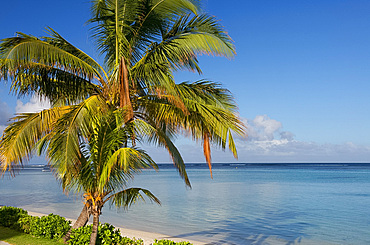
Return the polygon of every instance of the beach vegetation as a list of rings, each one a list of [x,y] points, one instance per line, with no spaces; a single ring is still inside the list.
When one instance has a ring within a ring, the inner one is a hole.
[[[125,237],[121,236],[120,231],[112,225],[106,223],[104,224],[99,224],[96,243],[97,244],[107,245],[114,244],[121,245],[119,244],[132,245],[142,245],[143,241],[140,239],[132,239]],[[92,231],[92,224],[87,226],[81,227],[72,231],[70,240],[68,240],[68,244],[79,245],[84,245],[89,244]]]
[[[8,206],[2,206],[4,207],[0,207],[0,226],[7,227],[18,230],[21,228],[19,222],[20,219],[28,215],[28,213],[26,210],[19,208]]]
[[[21,208],[5,206],[0,208],[0,241],[5,240],[15,245],[32,244],[38,245],[49,244],[64,244],[61,239],[65,233],[66,234],[70,227],[71,222],[60,216],[52,213],[41,217],[29,215],[27,211]],[[122,236],[119,229],[108,223],[101,224],[99,223],[97,234],[96,244],[103,245],[117,244],[118,245],[143,245],[143,239],[130,238]],[[81,227],[77,229],[72,229],[71,231],[70,240],[66,243],[77,245],[85,245],[90,244],[90,241],[93,225],[90,225]],[[192,245],[188,242],[176,242],[169,240],[155,240],[154,245]]]
[[[18,223],[19,223],[21,228],[24,232],[32,235],[36,237],[45,237],[45,238],[58,240],[62,238],[67,232],[70,228],[71,221],[67,221],[64,217],[58,215],[50,214],[49,215],[40,217],[27,215],[19,219]]]

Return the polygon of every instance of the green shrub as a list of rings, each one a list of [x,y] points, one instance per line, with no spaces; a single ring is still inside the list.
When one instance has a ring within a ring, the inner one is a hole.
[[[117,244],[118,245],[141,245],[144,243],[140,238],[139,240],[127,238],[128,237],[122,237],[119,230],[112,225],[106,223],[102,225],[100,224],[98,228],[98,232],[96,244],[99,245]],[[71,234],[71,238],[68,242],[69,244],[78,245],[85,245],[89,244],[91,232],[92,232],[92,224],[87,226],[83,227],[73,230]]]
[[[21,217],[18,221],[19,226],[22,231],[29,234],[35,225],[36,221],[39,217],[37,217],[29,215],[24,215],[26,216]]]
[[[50,239],[59,239],[63,237],[67,233],[70,228],[70,224],[71,222],[58,215],[50,214],[47,216],[38,217],[36,216],[25,216],[19,220],[20,225],[23,231],[37,237],[44,237]]]
[[[124,245],[142,245],[144,244],[142,239],[131,239],[127,237],[122,237],[121,243],[119,244]]]
[[[18,220],[26,215],[27,215],[27,211],[20,208],[3,206],[5,207],[3,207],[0,208],[0,225],[6,227],[7,227],[18,230],[20,229],[20,227],[18,223]]]
[[[91,232],[92,232],[92,226],[90,225],[88,226],[81,227],[77,229],[73,229],[71,233],[70,239],[68,242],[68,244],[79,245],[89,244]]]
[[[101,241],[100,242],[99,244],[122,244],[122,237],[119,230],[117,229],[112,225],[106,223],[102,225],[99,225],[98,230],[98,236],[97,240]]]
[[[154,240],[156,241],[152,244],[155,245],[192,245],[192,243],[188,242],[176,242],[169,240],[161,239],[163,240]]]
[[[68,221],[64,218],[58,215],[50,214],[47,216],[38,217],[28,215],[27,211],[20,208],[10,207],[0,207],[0,225],[6,227],[13,229],[22,230],[25,232],[37,237],[43,237],[49,239],[60,239],[67,233],[70,228],[71,221]],[[106,223],[102,225],[100,223],[99,225],[96,245],[143,245],[143,240],[139,239],[131,239],[126,237],[122,237],[119,230],[112,225]],[[92,230],[92,225],[87,226],[72,230],[71,237],[67,244],[80,245],[89,245],[90,237]],[[155,240],[154,245],[193,245],[188,242],[175,242],[170,240],[166,240]]]

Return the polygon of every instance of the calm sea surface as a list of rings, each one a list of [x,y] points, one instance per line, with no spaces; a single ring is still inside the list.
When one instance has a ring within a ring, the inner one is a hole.
[[[271,165],[225,164],[214,166],[214,180],[210,178],[209,171],[201,165],[189,165],[188,172],[192,185],[192,189],[186,188],[175,169],[163,166],[159,172],[145,171],[136,177],[133,186],[150,189],[162,202],[161,206],[149,202],[136,204],[127,211],[104,207],[101,221],[123,227],[167,234],[217,244],[339,244],[370,245],[370,165],[362,164],[309,164],[287,165],[275,164]],[[43,172],[39,169],[24,169],[14,178],[5,177],[0,180],[0,204],[21,207],[35,212],[52,213],[76,219],[83,205],[80,196],[71,193],[67,198],[58,183],[50,172]]]

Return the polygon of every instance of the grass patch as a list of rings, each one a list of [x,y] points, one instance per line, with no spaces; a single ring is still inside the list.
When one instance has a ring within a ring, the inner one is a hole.
[[[1,226],[0,227],[0,241],[5,241],[11,244],[16,245],[61,245],[65,244],[61,241],[57,241],[43,238],[37,238],[25,233],[8,228]]]

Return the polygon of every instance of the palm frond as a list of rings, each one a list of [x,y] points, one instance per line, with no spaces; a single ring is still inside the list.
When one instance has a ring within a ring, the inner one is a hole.
[[[149,13],[153,12],[156,14],[162,15],[168,17],[172,15],[178,15],[191,12],[196,15],[199,10],[199,3],[196,2],[198,1],[180,0],[155,0],[151,1],[151,6],[152,6]]]
[[[56,108],[47,109],[37,113],[23,113],[11,119],[11,123],[6,128],[0,143],[1,164],[3,172],[7,170],[12,170],[13,167],[24,164],[22,162],[29,160],[36,148],[37,142],[51,132],[57,120],[64,114],[68,112],[68,107],[62,107]]]
[[[93,1],[92,9],[93,13],[93,18],[89,20],[89,23],[95,24],[91,29],[93,34],[92,35],[96,42],[98,50],[105,55],[105,62],[110,71],[117,68],[119,60],[122,57],[129,60],[128,56],[131,46],[127,38],[127,33],[132,30],[130,22],[125,19],[131,19],[135,13],[136,4],[135,1],[120,1],[116,0],[114,1]]]
[[[232,40],[225,30],[215,18],[206,14],[192,17],[190,15],[186,16],[181,16],[169,31],[164,35],[163,40],[171,40],[180,47],[183,46],[189,49],[193,49],[195,53],[202,54],[215,55],[224,56],[230,58],[235,55],[235,48]]]
[[[231,39],[215,19],[205,14],[191,18],[190,15],[184,16],[180,16],[176,22],[164,33],[162,33],[162,41],[158,43],[156,42],[151,43],[142,59],[146,60],[145,64],[149,61],[154,61],[158,64],[168,64],[169,67],[175,70],[180,69],[187,69],[201,73],[201,69],[198,65],[197,55],[205,54],[210,55],[215,55],[229,57],[233,57],[235,53],[235,48]],[[138,61],[138,63],[143,63],[143,61]]]
[[[3,39],[0,45],[0,53],[5,65],[9,67],[9,71],[11,72],[15,70],[20,66],[30,66],[34,63],[37,63],[58,68],[72,73],[87,79],[91,80],[95,74],[96,70],[90,65],[84,61],[60,48],[59,48],[37,38],[22,33],[18,33],[18,37]]]
[[[87,80],[75,75],[53,67],[46,67],[43,65],[37,64],[33,64],[32,67],[24,68],[19,67],[17,71],[12,74],[12,80],[14,81],[11,86],[12,91],[19,96],[23,96],[37,94],[48,98],[52,104],[56,104],[60,102],[64,102],[61,104],[72,104],[81,101],[90,95],[100,93],[101,88],[93,84]]]
[[[237,154],[235,144],[231,132],[244,136],[244,125],[239,119],[236,114],[236,105],[228,91],[219,87],[217,84],[205,81],[201,81],[192,84],[188,83],[183,83],[178,86],[179,93],[181,96],[190,113],[186,117],[182,126],[186,131],[190,131],[193,138],[203,140],[205,149],[206,159],[210,159],[209,148],[209,141],[212,142],[223,149],[225,149],[228,141],[228,146],[236,158]],[[210,164],[210,160],[206,161]]]
[[[48,156],[51,161],[52,165],[56,168],[58,172],[63,173],[67,172],[70,166],[72,166],[79,160],[80,152],[80,143],[93,132],[92,126],[94,122],[94,118],[103,114],[106,106],[105,101],[99,96],[92,96],[78,105],[72,106],[69,112],[64,114],[58,121],[54,130],[55,136],[49,141]]]
[[[71,44],[58,33],[54,30],[52,28],[48,27],[46,29],[50,36],[51,37],[44,37],[43,39],[52,45],[64,50],[69,53],[82,60],[88,64],[96,70],[95,74],[99,77],[99,81],[103,81],[103,82],[108,80],[108,76],[103,67],[92,58],[84,52]]]
[[[132,178],[132,173],[137,173],[144,169],[152,168],[157,169],[158,167],[148,154],[146,154],[143,150],[132,148],[127,147],[125,148],[121,148],[115,151],[110,158],[106,159],[103,166],[100,175],[99,173],[100,183],[99,183],[102,188],[108,185],[115,186],[120,183],[114,179],[121,175],[126,178],[128,177]]]
[[[145,201],[143,194],[147,197],[149,198],[149,200],[154,202],[160,205],[161,203],[159,199],[153,194],[148,190],[140,188],[130,188],[114,194],[109,198],[112,206],[113,204],[117,207],[121,207],[126,209],[130,207],[133,204],[140,200]]]
[[[160,128],[152,125],[142,120],[136,119],[134,122],[137,129],[138,134],[140,134],[144,137],[148,139],[148,142],[153,143],[159,146],[165,147],[172,159],[174,165],[178,171],[180,175],[184,180],[186,185],[191,188],[191,184],[186,171],[186,167],[182,157],[179,151],[171,139],[171,136],[173,133],[169,126]]]
[[[93,84],[92,81],[96,76],[100,82],[104,85],[104,80],[100,74],[102,72],[99,66],[93,60],[63,39],[60,35],[54,32],[54,37],[39,39],[35,37],[19,33],[17,37],[9,38],[1,40],[0,45],[0,71],[0,78],[13,80],[11,89],[18,95],[31,95],[35,93],[41,94],[49,98],[52,102],[60,100],[62,98],[70,103],[75,102],[97,92],[100,88]]]

